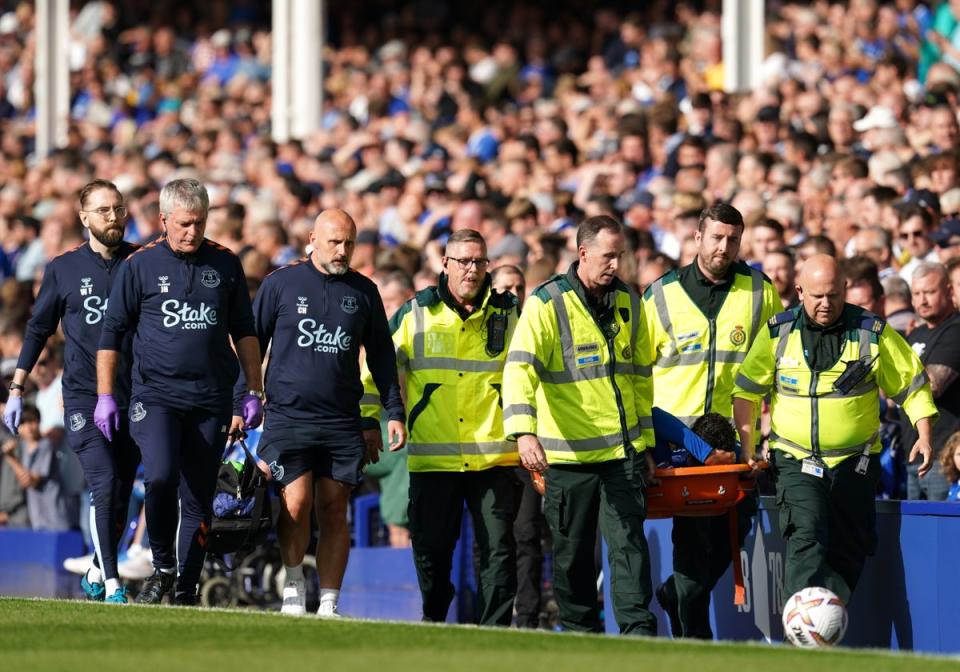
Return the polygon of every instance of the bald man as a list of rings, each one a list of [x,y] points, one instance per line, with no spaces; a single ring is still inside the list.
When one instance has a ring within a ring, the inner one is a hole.
[[[844,301],[844,278],[834,258],[821,254],[810,257],[804,264],[796,286],[802,305],[772,317],[751,348],[737,376],[734,392],[734,416],[747,462],[754,463],[754,407],[768,393],[771,398],[771,422],[769,459],[777,485],[781,530],[787,542],[784,588],[786,596],[811,585],[829,588],[847,604],[858,581],[866,557],[876,550],[875,495],[880,474],[878,396],[879,390],[899,403],[920,435],[908,455],[911,462],[922,456],[919,474],[923,477],[932,465],[931,430],[937,411],[921,362],[905,340],[879,316]]]
[[[405,444],[404,409],[400,393],[394,349],[383,304],[374,282],[349,268],[358,233],[353,219],[343,210],[331,209],[319,214],[310,237],[311,255],[275,271],[264,280],[253,305],[257,336],[263,353],[272,342],[266,377],[265,425],[257,455],[268,464],[273,480],[281,486],[278,537],[286,574],[281,613],[305,615],[306,593],[302,564],[310,539],[311,510],[315,509],[318,522],[317,563],[320,585],[319,616],[337,616],[337,602],[350,547],[347,513],[350,492],[359,482],[364,461],[376,462],[382,445],[380,430],[361,431],[360,402],[363,391],[360,376],[360,347],[365,349],[367,362],[388,416],[388,439],[393,450]],[[234,430],[242,421],[234,416]],[[245,388],[241,380],[236,390]]]

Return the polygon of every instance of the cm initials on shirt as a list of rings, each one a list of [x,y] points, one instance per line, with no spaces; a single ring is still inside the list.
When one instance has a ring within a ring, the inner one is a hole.
[[[188,302],[181,302],[176,299],[168,299],[161,304],[161,309],[164,315],[163,326],[167,328],[173,328],[179,325],[185,330],[205,330],[210,326],[216,325],[218,321],[216,308],[201,302],[199,307],[194,307]]]

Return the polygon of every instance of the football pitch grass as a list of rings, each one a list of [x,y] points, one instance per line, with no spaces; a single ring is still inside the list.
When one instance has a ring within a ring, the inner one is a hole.
[[[608,672],[614,670],[687,672],[808,671],[931,672],[960,669],[960,660],[864,650],[801,651],[784,646],[756,644],[716,644],[682,643],[669,640],[565,634],[452,626],[390,623],[344,619],[337,621],[287,617],[263,612],[104,605],[71,601],[0,598],[0,670],[7,672],[50,670],[73,672],[105,672],[111,670],[142,672],[187,672],[195,670],[233,672],[292,672],[317,669],[341,672],[419,672],[473,670],[488,672],[518,672],[576,670],[583,672]]]

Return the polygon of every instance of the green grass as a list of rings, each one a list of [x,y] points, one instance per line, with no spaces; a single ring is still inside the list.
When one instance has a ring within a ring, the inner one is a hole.
[[[659,640],[346,620],[329,622],[310,618],[295,619],[266,613],[157,607],[114,606],[71,601],[0,599],[0,671],[47,670],[70,672],[133,670],[137,672],[253,672],[323,670],[333,672],[414,672],[477,670],[488,672],[518,672],[576,670],[580,672],[608,672],[613,670],[686,672],[805,671],[930,672],[959,669],[956,660],[855,650],[801,651],[783,646],[681,643]]]

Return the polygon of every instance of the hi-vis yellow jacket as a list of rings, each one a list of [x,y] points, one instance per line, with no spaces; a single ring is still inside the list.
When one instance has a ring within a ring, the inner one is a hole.
[[[848,303],[840,319],[844,320],[845,342],[839,359],[828,371],[812,371],[807,363],[801,336],[805,316],[801,316],[802,306],[781,313],[771,319],[756,340],[737,376],[734,397],[758,400],[771,393],[771,424],[770,447],[791,454],[799,460],[818,453],[827,466],[832,468],[849,457],[880,452],[878,389],[901,405],[913,423],[924,417],[934,417],[938,414],[922,364],[907,342],[880,317]],[[832,386],[850,361],[871,363],[868,375],[845,395]]]
[[[750,347],[768,320],[783,309],[773,284],[760,272],[741,263],[733,265],[734,277],[730,289],[716,318],[709,321],[681,285],[677,270],[670,271],[652,284],[644,293],[642,344],[650,348],[646,358],[653,362],[653,405],[671,413],[689,426],[699,417],[711,410],[732,419],[732,395],[736,373],[743,362]]]
[[[501,395],[503,371],[509,343],[517,324],[520,302],[511,294],[492,291],[488,275],[482,305],[466,319],[444,301],[438,286],[422,290],[396,312],[390,321],[399,369],[404,376],[408,409],[408,467],[411,472],[437,471],[452,472],[480,471],[497,466],[518,466],[519,458],[516,447],[504,439]],[[365,427],[379,427],[380,400],[370,374],[365,371],[361,412]],[[502,329],[502,348],[498,353],[494,342],[497,329]],[[442,274],[440,284],[447,281]]]
[[[527,302],[510,346],[504,377],[504,414],[506,435],[512,440],[525,433],[537,435],[550,463],[598,463],[628,457],[627,446],[639,453],[653,443],[649,362],[641,361],[640,334],[640,297],[618,280],[615,289],[615,325],[606,336],[565,275],[557,275],[537,289]]]

